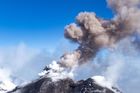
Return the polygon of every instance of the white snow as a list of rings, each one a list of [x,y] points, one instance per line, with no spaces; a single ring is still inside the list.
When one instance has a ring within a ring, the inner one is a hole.
[[[93,76],[92,78],[98,85],[109,88],[109,90],[112,86],[110,82],[106,80],[104,76]]]
[[[6,80],[4,81],[0,84],[0,88],[2,88],[4,90],[9,91],[15,88],[17,86],[11,82],[12,81]]]
[[[7,69],[0,69],[0,89],[2,89],[0,92],[1,93],[6,93],[6,91],[10,91],[16,87],[17,86],[13,83],[12,82],[12,81],[10,77],[11,74],[9,70]]]
[[[107,80],[104,76],[92,76],[94,77],[90,77],[95,81],[95,83],[103,87],[105,87],[111,90],[115,93],[121,93],[119,92],[118,92],[112,88],[113,86],[111,82]]]
[[[39,73],[38,74],[39,76],[43,76],[48,72],[45,70]]]

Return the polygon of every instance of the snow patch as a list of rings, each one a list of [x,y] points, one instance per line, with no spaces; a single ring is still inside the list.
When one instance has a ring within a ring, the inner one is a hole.
[[[11,73],[8,69],[0,69],[0,93],[7,93],[5,92],[13,90],[16,86],[13,82],[12,84],[12,81],[10,77]]]
[[[110,82],[106,80],[104,76],[93,76],[92,79],[99,85],[104,87],[111,88],[112,86]]]
[[[0,88],[6,91],[10,91],[14,89],[16,86],[15,84],[8,80],[3,81],[0,85]]]
[[[111,90],[115,93],[119,93],[121,92],[113,88],[113,86],[111,82],[107,80],[104,76],[94,76],[90,78],[92,79],[96,82],[95,83],[103,87],[105,87]]]

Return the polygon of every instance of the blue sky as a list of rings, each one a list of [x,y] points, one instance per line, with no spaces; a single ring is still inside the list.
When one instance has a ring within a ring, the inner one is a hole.
[[[57,43],[63,39],[63,33],[65,25],[70,24],[68,23],[74,22],[75,18],[75,17],[79,12],[84,11],[89,11],[96,12],[97,16],[104,18],[111,18],[113,14],[112,14],[111,10],[107,7],[106,0],[0,0],[0,46],[8,46],[15,45],[21,42],[23,42],[27,44],[32,47],[47,48],[51,47],[56,46]]]

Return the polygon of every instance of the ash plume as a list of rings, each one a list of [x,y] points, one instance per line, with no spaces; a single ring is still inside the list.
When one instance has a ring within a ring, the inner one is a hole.
[[[54,82],[59,82],[59,80],[68,79],[66,78],[74,79],[75,75],[75,73],[78,74],[78,69],[80,73],[79,77],[83,79],[82,75],[81,74],[80,69],[82,69],[82,73],[85,71],[84,76],[87,76],[85,74],[89,74],[89,72],[91,76],[92,73],[99,72],[99,75],[101,75],[105,76],[111,85],[111,87],[115,83],[117,83],[119,77],[121,77],[123,82],[124,74],[129,77],[130,77],[130,72],[127,70],[134,71],[137,65],[136,63],[139,58],[138,59],[139,54],[136,57],[137,52],[135,48],[130,47],[130,45],[134,43],[132,43],[130,37],[137,35],[139,36],[140,32],[140,0],[107,0],[109,6],[114,12],[114,17],[109,20],[103,19],[104,18],[100,18],[93,12],[83,12],[79,13],[76,17],[76,22],[70,24],[65,27],[64,34],[66,38],[74,42],[75,43],[79,44],[78,48],[75,51],[68,53],[63,54],[58,61],[54,61],[40,73],[39,72],[39,76],[42,78],[46,78],[46,77],[50,78]],[[100,59],[100,64],[95,64],[96,60],[93,61],[94,66],[88,61],[90,61],[95,58],[98,59],[98,53],[103,49],[108,49],[109,53],[105,59]],[[126,89],[130,90],[127,86],[130,84],[126,83],[125,82],[126,85],[122,84],[121,88],[122,87],[126,87]],[[127,81],[128,83],[129,81],[132,86],[136,83],[132,84],[131,83],[131,81],[128,77]],[[133,76],[140,76],[138,72]],[[136,78],[137,79],[136,81],[140,82],[140,80]],[[103,65],[101,61],[105,62]],[[122,76],[119,74],[124,73]],[[105,82],[101,82],[102,84],[106,83]],[[138,91],[139,92],[139,88],[136,88]],[[128,93],[134,93],[132,92],[125,92]],[[125,43],[127,42],[131,43],[129,44]],[[139,67],[137,67],[137,68],[139,72]],[[84,63],[85,67],[82,65]],[[133,61],[134,63],[130,62]],[[124,40],[127,39],[127,41]]]
[[[116,43],[125,38],[131,36],[135,33],[139,34],[140,30],[140,8],[139,10],[140,4],[140,0],[107,0],[109,7],[114,11],[115,15],[112,19],[108,20],[107,20],[97,17],[95,13],[91,12],[82,12],[78,14],[76,18],[76,22],[70,24],[65,27],[65,37],[70,40],[74,42],[79,44],[79,47],[75,50],[73,54],[78,61],[78,64],[81,64],[86,62],[95,57],[97,52],[102,48],[115,48],[116,44]],[[64,57],[68,55],[70,55],[68,54],[66,55],[64,55]],[[62,62],[62,63],[66,64],[68,63]],[[77,55],[78,53],[78,57]]]
[[[47,67],[45,71],[39,74],[44,77],[44,75],[53,79],[51,80],[57,81],[58,79],[69,78],[73,78],[74,80],[76,70],[79,69],[82,64],[91,64],[90,61],[96,57],[101,50],[105,48],[106,49],[110,51],[110,50],[116,52],[117,48],[123,46],[118,44],[118,43],[127,38],[132,37],[136,34],[139,35],[140,28],[139,23],[140,25],[140,18],[138,18],[140,14],[139,6],[140,2],[139,0],[123,0],[125,1],[117,0],[107,0],[109,7],[111,7],[115,14],[114,17],[109,20],[106,20],[102,18],[97,17],[95,13],[91,12],[83,12],[79,13],[76,17],[76,22],[70,24],[65,27],[64,34],[66,38],[74,42],[75,43],[79,44],[78,48],[75,51],[68,53],[63,54],[58,61],[55,61],[51,66]],[[121,68],[118,68],[120,65],[116,67],[116,72],[118,72],[117,70]],[[114,68],[115,66],[110,68],[108,72],[110,72],[110,69]],[[127,39],[130,41],[131,43],[131,39]],[[119,62],[122,63],[122,61]],[[115,81],[110,81],[113,82]]]

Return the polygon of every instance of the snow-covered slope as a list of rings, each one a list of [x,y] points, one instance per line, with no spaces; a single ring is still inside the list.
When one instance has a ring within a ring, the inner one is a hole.
[[[16,87],[16,85],[9,80],[3,80],[5,81],[0,81],[0,93],[7,93],[5,92],[10,91]]]
[[[39,73],[40,77],[40,78],[24,86],[21,86],[17,87],[13,90],[7,93],[121,93],[121,91],[120,91],[112,85],[102,76],[96,76],[86,79],[88,80],[83,80],[77,81],[73,80],[69,75],[71,72],[71,70],[69,71],[65,69],[66,70],[63,70],[64,68],[58,66],[60,65],[54,62],[53,63],[53,64],[45,68],[43,72]]]
[[[10,91],[16,87],[16,86],[14,83],[13,84],[11,79],[10,76],[11,75],[9,70],[7,69],[0,68],[0,93],[7,93],[5,92]]]
[[[95,81],[94,79],[90,78],[86,80],[74,81],[72,79],[66,78],[68,79],[63,79],[55,82],[53,81],[49,78],[43,78],[45,77],[41,78],[23,87],[19,87],[15,88],[16,89],[10,92],[7,93],[121,93],[117,88],[111,87],[111,89],[107,87],[103,86],[102,86]]]

